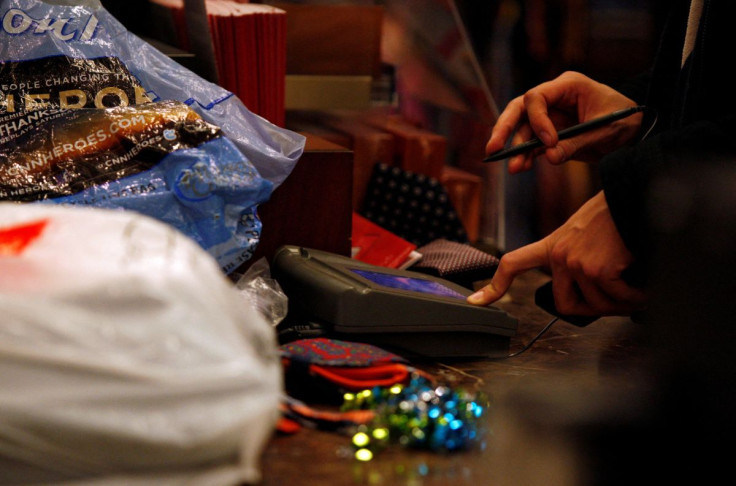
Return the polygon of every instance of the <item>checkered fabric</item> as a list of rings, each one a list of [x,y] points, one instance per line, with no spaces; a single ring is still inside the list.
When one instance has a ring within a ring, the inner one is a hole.
[[[435,275],[467,287],[471,288],[474,281],[491,278],[497,267],[499,262],[498,258],[467,244],[450,241],[443,239],[438,239],[416,249],[423,255],[421,260],[412,266],[409,270]]]

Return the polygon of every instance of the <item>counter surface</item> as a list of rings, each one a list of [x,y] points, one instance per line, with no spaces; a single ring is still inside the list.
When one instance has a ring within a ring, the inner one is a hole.
[[[377,452],[370,462],[360,462],[353,458],[349,436],[323,430],[303,429],[295,434],[275,436],[266,447],[262,461],[263,486],[386,485],[424,486],[431,485],[535,484],[531,476],[538,475],[545,480],[538,484],[572,484],[571,479],[580,473],[574,459],[576,449],[570,433],[576,423],[591,417],[591,410],[605,410],[598,418],[609,414],[604,412],[611,406],[595,397],[612,389],[620,396],[625,395],[627,388],[636,389],[642,382],[648,359],[646,335],[639,325],[626,318],[605,317],[581,329],[559,320],[530,348],[516,357],[499,360],[478,360],[420,363],[416,366],[434,375],[440,383],[453,387],[482,392],[491,399],[491,406],[481,425],[484,439],[476,442],[470,450],[451,453],[438,453],[408,449],[395,444]],[[549,279],[543,273],[533,271],[518,277],[507,296],[496,305],[519,319],[518,334],[511,339],[510,353],[524,347],[552,318],[533,304],[534,290]],[[550,407],[540,414],[530,411],[529,405],[536,401]],[[520,408],[518,393],[528,395]]]

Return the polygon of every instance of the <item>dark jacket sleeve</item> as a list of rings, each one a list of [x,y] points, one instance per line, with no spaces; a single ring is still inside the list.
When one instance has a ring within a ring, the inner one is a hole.
[[[736,116],[726,116],[718,120],[694,122],[681,128],[663,131],[633,146],[616,151],[603,158],[600,164],[601,182],[608,205],[620,235],[631,252],[638,258],[644,257],[648,249],[649,219],[650,189],[653,182],[667,172],[694,165],[720,161],[733,163],[736,156],[736,143],[730,133],[736,132]]]
[[[666,173],[682,166],[691,166],[714,160],[736,162],[736,100],[732,93],[733,76],[730,72],[729,62],[724,57],[724,47],[733,44],[733,20],[736,16],[736,2],[724,0],[705,0],[695,49],[683,68],[681,61],[683,41],[689,13],[689,0],[672,0],[672,10],[664,30],[655,62],[650,72],[634,79],[620,88],[621,92],[640,103],[649,106],[656,115],[657,120],[650,134],[635,145],[618,150],[603,158],[600,163],[601,182],[611,214],[622,238],[637,259],[647,256],[649,219],[649,194],[652,183]]]
[[[626,80],[620,85],[615,87],[615,89],[631,99],[637,102],[637,104],[645,104],[651,79],[651,71],[648,70]]]

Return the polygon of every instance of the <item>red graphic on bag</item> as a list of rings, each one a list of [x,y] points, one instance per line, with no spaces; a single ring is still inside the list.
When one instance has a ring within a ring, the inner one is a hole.
[[[23,224],[7,228],[0,228],[0,256],[16,256],[21,254],[25,249],[29,245],[39,237],[49,221],[45,219],[43,220]]]

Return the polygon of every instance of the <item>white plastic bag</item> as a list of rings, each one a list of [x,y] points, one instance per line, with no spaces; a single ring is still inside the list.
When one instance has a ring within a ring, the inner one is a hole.
[[[161,484],[231,485],[259,480],[258,457],[275,426],[283,383],[274,330],[241,296],[210,255],[188,238],[164,223],[133,212],[92,208],[0,203],[0,468],[0,484]]]

